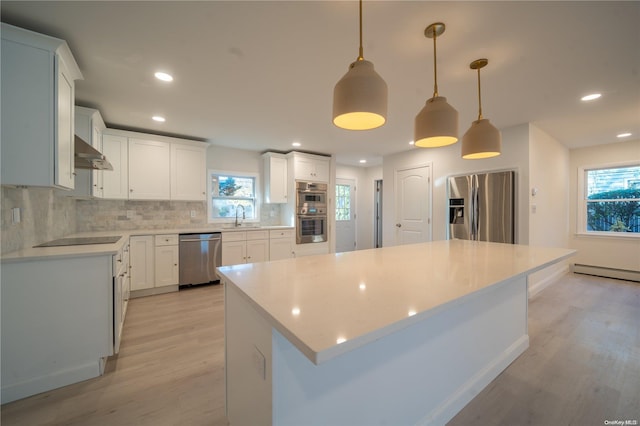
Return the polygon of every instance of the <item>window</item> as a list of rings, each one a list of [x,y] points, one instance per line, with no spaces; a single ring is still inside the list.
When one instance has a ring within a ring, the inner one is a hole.
[[[336,184],[336,221],[346,221],[351,220],[351,193],[350,195],[351,189],[350,185],[346,185]]]
[[[255,221],[259,218],[257,194],[258,180],[257,174],[249,173],[225,172],[209,170],[209,191],[210,197],[209,206],[209,217],[210,221],[235,221],[236,217],[250,221]]]
[[[640,235],[640,165],[625,166],[604,168],[589,168],[583,169],[583,177],[584,181],[582,202],[583,206],[581,214],[583,223],[582,229],[588,233],[622,233]]]

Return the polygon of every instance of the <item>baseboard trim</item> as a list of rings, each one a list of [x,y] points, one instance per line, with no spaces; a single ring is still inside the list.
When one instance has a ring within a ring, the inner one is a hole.
[[[130,293],[130,298],[132,299],[142,297],[150,296],[179,291],[179,285],[169,285],[171,286],[156,287],[147,289],[137,290],[132,290]]]
[[[535,296],[543,290],[561,279],[565,275],[569,272],[569,267],[570,266],[566,265],[556,270],[548,276],[541,280],[529,286],[528,291],[528,295],[529,299]]]
[[[636,271],[620,269],[589,265],[579,264],[575,264],[573,267],[573,273],[597,276],[622,280],[640,282],[640,271]]]
[[[100,360],[96,360],[96,362],[92,362],[75,367],[57,371],[47,375],[38,377],[31,378],[25,381],[2,386],[1,395],[1,403],[4,404],[54,389],[100,376]]]

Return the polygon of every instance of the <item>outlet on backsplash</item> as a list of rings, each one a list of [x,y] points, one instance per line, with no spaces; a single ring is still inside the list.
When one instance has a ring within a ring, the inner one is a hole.
[[[195,218],[196,216],[196,212],[195,210],[191,210],[190,212],[190,216],[191,218]]]
[[[126,214],[127,219],[132,219],[134,216],[134,211],[132,210],[128,210],[127,209]]]

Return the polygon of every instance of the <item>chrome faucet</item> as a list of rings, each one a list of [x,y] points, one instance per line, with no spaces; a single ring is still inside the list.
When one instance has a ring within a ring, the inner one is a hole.
[[[237,227],[239,226],[238,219],[238,211],[241,206],[242,208],[242,219],[245,220],[245,207],[242,205],[238,204],[236,207],[235,218],[235,227]]]

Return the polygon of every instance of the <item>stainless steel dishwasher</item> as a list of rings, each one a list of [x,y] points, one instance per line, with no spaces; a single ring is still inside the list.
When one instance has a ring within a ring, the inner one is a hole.
[[[221,233],[216,233],[201,233],[179,234],[179,285],[203,284],[212,282],[219,281],[215,268],[221,265]]]

